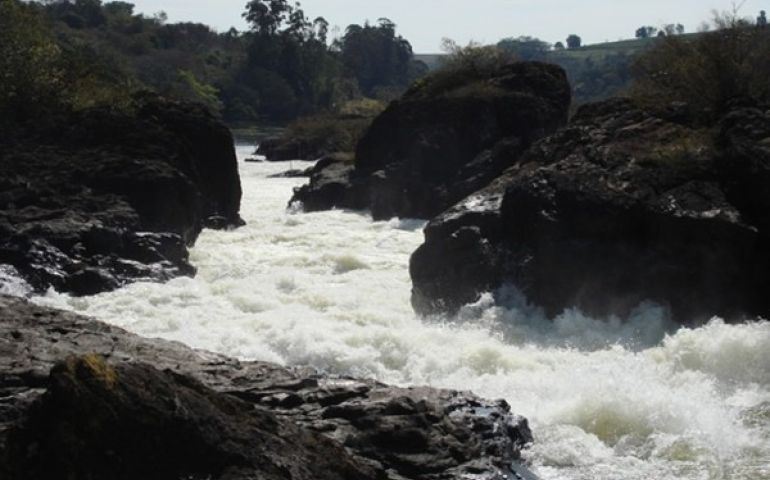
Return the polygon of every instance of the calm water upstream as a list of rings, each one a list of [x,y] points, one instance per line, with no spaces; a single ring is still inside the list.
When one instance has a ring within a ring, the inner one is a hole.
[[[327,371],[373,377],[396,385],[420,384],[472,390],[486,397],[507,399],[514,411],[529,417],[537,441],[526,455],[543,479],[740,479],[753,480],[770,479],[770,322],[728,326],[716,319],[702,328],[675,330],[654,305],[642,305],[630,319],[602,321],[571,311],[550,322],[511,290],[505,307],[495,306],[487,299],[466,308],[458,318],[419,319],[410,307],[409,255],[422,243],[422,222],[411,220],[373,222],[363,214],[338,211],[302,215],[285,209],[292,190],[305,179],[268,179],[267,175],[287,169],[289,164],[240,164],[244,194],[242,214],[248,226],[234,232],[204,231],[192,253],[192,261],[200,270],[196,279],[180,278],[165,284],[136,284],[112,293],[77,299],[51,292],[36,302],[84,313],[143,335],[181,341],[189,345],[247,359],[256,359],[288,364],[309,364]],[[244,158],[253,148],[242,147],[238,154]]]

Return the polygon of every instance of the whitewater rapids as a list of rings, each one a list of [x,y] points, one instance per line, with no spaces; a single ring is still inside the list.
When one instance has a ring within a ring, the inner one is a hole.
[[[551,322],[510,289],[505,307],[495,306],[488,297],[468,307],[455,319],[419,319],[410,307],[409,255],[422,243],[422,222],[411,220],[373,222],[364,214],[338,211],[304,214],[285,209],[293,187],[303,184],[304,179],[267,179],[268,175],[286,170],[289,164],[240,164],[243,189],[242,215],[249,225],[234,232],[204,231],[190,257],[199,272],[195,279],[179,278],[165,284],[135,284],[114,292],[78,299],[51,292],[35,302],[87,314],[142,335],[180,341],[191,346],[242,358],[269,361],[289,365],[312,365],[325,371],[365,376],[400,385],[422,384],[468,390],[490,398],[506,398],[514,411],[529,418],[537,441],[525,454],[542,479],[630,480],[637,479],[770,479],[770,321],[729,326],[716,319],[702,328],[676,330],[655,305],[643,305],[626,321],[592,319],[570,310]],[[241,160],[254,148],[238,147]]]

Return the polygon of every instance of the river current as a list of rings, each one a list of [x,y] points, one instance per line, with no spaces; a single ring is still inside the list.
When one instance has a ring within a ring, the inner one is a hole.
[[[233,232],[204,231],[190,255],[199,272],[196,278],[179,278],[164,284],[135,284],[114,292],[78,299],[51,292],[35,302],[84,313],[142,335],[180,341],[188,345],[246,359],[263,360],[288,365],[312,365],[324,371],[364,376],[399,385],[428,385],[473,391],[487,398],[505,398],[516,412],[529,418],[537,441],[524,455],[542,479],[630,480],[653,479],[770,479],[770,321],[728,326],[717,318],[699,329],[675,329],[656,305],[641,305],[628,319],[593,319],[571,310],[550,321],[511,288],[505,292],[506,301],[495,305],[489,296],[466,308],[455,318],[420,319],[410,307],[409,255],[421,244],[423,222],[414,220],[373,221],[362,213],[338,211],[304,214],[286,209],[292,190],[306,180],[266,178],[288,168],[290,164],[240,163],[243,190],[242,215],[249,225]],[[254,147],[238,147],[239,159],[245,158]],[[294,168],[310,165],[295,161]]]

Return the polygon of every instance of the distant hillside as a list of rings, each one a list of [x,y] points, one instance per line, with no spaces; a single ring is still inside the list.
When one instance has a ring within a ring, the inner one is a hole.
[[[441,53],[434,54],[415,54],[414,56],[415,60],[420,61],[427,65],[430,71],[438,69],[441,65],[441,59],[446,55]]]
[[[629,87],[631,80],[631,66],[636,55],[653,45],[657,39],[652,37],[645,39],[633,39],[588,45],[575,49],[551,50],[541,60],[559,65],[566,70],[568,77],[573,88],[574,103],[579,104],[599,100],[621,94]],[[425,63],[432,71],[441,66],[441,60],[446,54],[416,54],[415,58]]]
[[[579,104],[600,100],[621,94],[631,85],[631,66],[636,55],[645,50],[655,43],[657,39],[653,38],[635,39],[589,45],[575,49],[553,50],[546,55],[545,61],[557,64],[565,69],[573,89],[574,103]]]

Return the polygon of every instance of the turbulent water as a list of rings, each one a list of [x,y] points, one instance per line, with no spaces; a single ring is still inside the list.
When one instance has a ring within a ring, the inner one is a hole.
[[[643,305],[625,321],[592,319],[570,310],[551,322],[510,288],[504,306],[495,306],[488,297],[466,308],[457,319],[419,319],[409,305],[408,257],[422,241],[421,221],[372,222],[365,214],[338,211],[302,215],[285,209],[291,190],[303,180],[266,178],[289,167],[285,164],[241,164],[244,193],[242,213],[249,226],[233,232],[204,231],[191,255],[199,276],[174,280],[166,284],[136,284],[115,292],[77,300],[52,292],[36,302],[85,313],[143,335],[166,338],[233,356],[291,364],[309,364],[327,371],[369,376],[395,384],[421,384],[471,390],[486,397],[507,399],[514,411],[529,417],[537,441],[525,455],[543,479],[770,479],[770,322],[729,326],[716,319],[702,328],[674,330],[655,305]],[[239,148],[241,158],[252,149]]]

